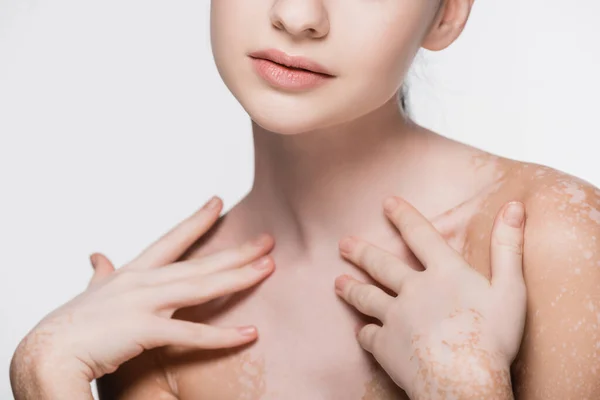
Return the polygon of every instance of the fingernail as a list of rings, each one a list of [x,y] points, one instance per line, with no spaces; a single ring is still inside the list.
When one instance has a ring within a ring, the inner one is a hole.
[[[521,227],[524,219],[525,210],[523,204],[519,202],[511,202],[506,208],[503,215],[504,222],[513,227],[517,228]]]
[[[218,207],[219,203],[219,198],[216,196],[214,196],[206,203],[205,208],[208,209],[215,209]]]
[[[388,198],[387,198],[384,203],[384,207],[385,211],[389,212],[393,212],[397,207],[399,204],[398,200],[394,197],[393,196]]]
[[[243,335],[246,336],[254,336],[256,333],[256,328],[253,326],[247,326],[243,327],[240,327],[236,329]]]
[[[89,258],[90,258],[90,261],[92,265],[92,268],[95,269],[96,267],[96,258],[95,253],[93,254],[91,254]]]
[[[340,250],[345,253],[351,253],[353,250],[355,246],[356,242],[352,237],[347,237],[349,238],[344,238],[341,242],[340,240],[339,246]]]
[[[250,242],[252,243],[251,244],[258,247],[262,247],[262,246],[266,245],[269,239],[269,235],[265,234],[262,234]]]
[[[345,285],[351,278],[347,275],[343,275],[335,279],[335,288],[339,291],[341,292],[343,289]]]
[[[270,267],[270,261],[268,256],[264,256],[252,263],[252,267],[258,270],[262,270],[267,269]]]

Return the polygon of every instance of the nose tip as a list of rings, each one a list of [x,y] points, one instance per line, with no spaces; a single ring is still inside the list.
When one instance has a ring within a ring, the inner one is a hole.
[[[295,37],[305,37],[316,38],[323,35],[319,35],[319,31],[315,28],[311,27],[300,26],[292,24],[287,23],[287,24],[282,21],[275,21],[273,24],[277,29],[288,32],[290,34]]]
[[[320,38],[327,35],[329,31],[329,21],[327,16],[327,12],[321,0],[279,0],[273,6],[270,17],[273,26],[282,31],[284,31],[295,37]]]

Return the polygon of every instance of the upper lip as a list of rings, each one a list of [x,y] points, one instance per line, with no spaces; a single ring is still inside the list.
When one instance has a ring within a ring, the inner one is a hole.
[[[290,67],[303,69],[322,74],[333,76],[325,67],[308,58],[300,56],[291,56],[277,49],[268,49],[264,50],[261,50],[250,53],[249,56],[256,58],[260,58],[265,59]]]

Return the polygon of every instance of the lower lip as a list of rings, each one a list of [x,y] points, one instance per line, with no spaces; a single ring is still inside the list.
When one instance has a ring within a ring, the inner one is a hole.
[[[303,70],[289,68],[265,59],[255,58],[251,58],[254,67],[258,74],[271,85],[279,88],[293,90],[302,90],[311,89],[320,86],[328,81],[332,76],[322,74]]]

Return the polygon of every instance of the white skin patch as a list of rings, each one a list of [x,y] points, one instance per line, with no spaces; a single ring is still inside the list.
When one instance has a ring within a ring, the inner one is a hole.
[[[595,208],[591,208],[588,213],[588,215],[590,219],[591,220],[599,224],[600,224],[600,211],[599,211]]]
[[[569,203],[574,204],[580,204],[584,202],[586,198],[586,194],[582,187],[578,184],[574,182],[570,181],[563,181],[562,184],[564,187],[563,192],[571,196]]]

